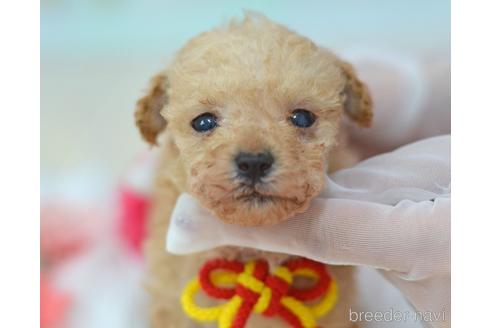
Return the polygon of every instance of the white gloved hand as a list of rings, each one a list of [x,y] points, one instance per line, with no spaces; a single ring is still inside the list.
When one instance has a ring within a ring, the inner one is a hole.
[[[325,190],[312,204],[306,212],[273,227],[243,227],[225,224],[201,207],[190,195],[184,194],[179,198],[172,216],[167,238],[167,250],[172,253],[183,254],[201,251],[224,245],[247,247],[301,256],[330,264],[364,265],[384,270],[385,277],[401,290],[417,310],[438,312],[449,309],[450,257],[450,135],[426,139],[403,147],[392,152],[370,158],[351,168],[339,171],[327,178]]]

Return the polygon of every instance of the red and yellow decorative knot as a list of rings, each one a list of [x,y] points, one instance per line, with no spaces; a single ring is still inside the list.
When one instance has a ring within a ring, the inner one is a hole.
[[[318,327],[316,319],[325,315],[333,308],[337,299],[337,286],[335,281],[328,273],[324,265],[307,259],[299,258],[289,261],[276,268],[271,276],[268,271],[268,264],[262,260],[252,261],[245,264],[237,261],[230,261],[222,259],[212,260],[205,263],[201,269],[198,277],[189,282],[182,295],[181,301],[184,311],[193,319],[204,322],[209,321],[218,321],[218,328],[240,328],[244,327],[251,313],[256,312],[269,317],[277,315],[281,317],[291,326],[297,328],[311,328]],[[204,308],[195,304],[194,297],[200,288],[210,297],[229,301],[216,306]],[[307,289],[294,288],[291,284],[296,276],[309,278],[315,280],[315,284]],[[307,305],[302,301],[311,301],[321,299],[317,304]],[[236,286],[233,288],[223,287],[232,284]]]

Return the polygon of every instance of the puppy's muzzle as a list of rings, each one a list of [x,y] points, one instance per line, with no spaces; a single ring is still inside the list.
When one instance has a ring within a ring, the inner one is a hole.
[[[274,162],[274,158],[270,152],[263,152],[255,154],[253,153],[240,152],[235,158],[236,168],[238,176],[251,182],[251,183],[255,183],[270,173]]]

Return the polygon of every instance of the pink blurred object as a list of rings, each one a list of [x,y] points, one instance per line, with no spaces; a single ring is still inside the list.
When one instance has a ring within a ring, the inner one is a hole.
[[[67,312],[71,307],[71,296],[67,292],[63,292],[55,287],[54,275],[68,260],[78,257],[91,246],[95,245],[96,241],[105,231],[105,218],[109,216],[97,206],[84,203],[79,203],[59,198],[52,198],[43,202],[41,208],[41,243],[40,247],[41,253],[40,316],[41,328],[57,328],[65,326],[64,322]]]
[[[70,297],[64,293],[55,288],[48,279],[42,273],[40,284],[40,324],[41,328],[48,328],[63,327],[67,311],[70,305]]]
[[[140,255],[142,250],[142,242],[146,234],[146,228],[147,216],[150,203],[147,195],[140,194],[127,186],[123,186],[120,190],[121,221],[120,222],[120,232],[124,241],[135,253]]]
[[[52,264],[58,263],[76,254],[93,243],[97,237],[103,230],[101,226],[104,219],[104,213],[96,208],[79,205],[51,201],[44,203],[41,207],[41,257],[44,263]]]
[[[141,255],[142,251],[142,243],[145,237],[146,233],[147,218],[150,206],[150,198],[154,168],[157,162],[155,153],[147,152],[136,158],[123,177],[119,190],[119,209],[120,213],[119,217],[118,230],[123,241],[136,255]]]

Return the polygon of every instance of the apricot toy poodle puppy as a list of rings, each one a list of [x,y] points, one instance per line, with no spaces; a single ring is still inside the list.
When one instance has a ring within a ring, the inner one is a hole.
[[[242,260],[260,257],[276,264],[286,259],[287,255],[261,252],[249,249],[226,247],[191,256],[175,256],[166,252],[164,246],[169,219],[177,198],[184,192],[192,195],[219,219],[231,224],[246,226],[273,225],[305,210],[322,189],[327,171],[352,164],[356,157],[343,142],[340,120],[343,113],[361,126],[369,126],[372,118],[372,104],[368,89],[357,77],[352,67],[331,52],[316,45],[306,38],[257,14],[246,14],[245,18],[201,34],[189,41],[165,70],[153,78],[147,94],[139,100],[135,115],[137,125],[144,139],[161,150],[160,163],[156,173],[155,190],[145,249],[149,272],[146,285],[151,295],[150,314],[153,327],[202,327],[186,316],[180,306],[180,294],[187,281],[194,277],[205,260],[215,256]],[[354,305],[355,291],[351,267],[330,266],[329,270],[338,281],[339,299],[333,310],[317,322],[324,327],[353,327],[348,315],[348,308]],[[287,327],[282,319],[253,314],[246,327]]]

